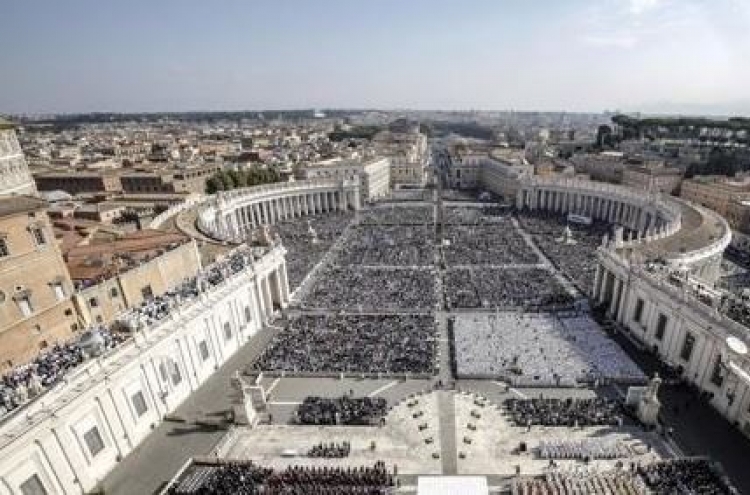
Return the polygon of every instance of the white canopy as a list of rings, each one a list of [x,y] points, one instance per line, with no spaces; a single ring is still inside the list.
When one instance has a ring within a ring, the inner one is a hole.
[[[418,495],[488,495],[489,491],[486,477],[480,476],[420,476],[418,479]]]

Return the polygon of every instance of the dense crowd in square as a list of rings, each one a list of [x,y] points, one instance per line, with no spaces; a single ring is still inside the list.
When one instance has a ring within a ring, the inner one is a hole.
[[[442,246],[445,262],[448,266],[483,265],[535,264],[540,262],[539,258],[515,228],[508,218],[496,223],[479,225],[447,225],[442,228]]]
[[[497,308],[501,309],[512,308],[561,308],[570,306],[573,302],[572,297],[551,271],[541,268],[527,268],[465,267],[463,268],[450,268],[445,271],[443,282],[446,308]]]
[[[353,265],[425,266],[434,264],[435,258],[434,226],[430,225],[398,226],[386,225],[369,225],[351,229],[336,256],[334,263],[342,266]]]
[[[555,315],[547,313],[535,313],[499,312],[490,314],[460,315],[451,321],[454,344],[457,375],[464,377],[488,377],[503,378],[517,386],[572,386],[599,381],[615,381],[621,383],[646,383],[645,375],[617,344],[606,335],[594,320],[587,315]]]
[[[324,256],[346,228],[353,218],[353,214],[341,212],[286,220],[273,226],[273,231],[279,234],[283,245],[287,250],[286,260],[287,266],[287,275],[289,286],[293,288],[298,287],[307,275]]]
[[[360,224],[365,225],[419,225],[434,224],[435,220],[435,207],[432,205],[389,205],[385,204],[360,211]]]
[[[256,370],[265,371],[309,373],[401,373],[433,373],[436,368],[436,349],[437,341],[435,320],[432,316],[406,315],[305,315],[291,319],[283,332],[275,337],[253,366]]]
[[[583,293],[590,294],[593,288],[597,264],[596,249],[601,245],[604,235],[611,234],[611,226],[601,222],[595,222],[590,225],[567,222],[566,218],[557,213],[536,210],[519,212],[518,216],[519,222],[527,232],[531,234],[535,243],[563,274],[570,278]],[[570,239],[566,238],[565,231],[566,227],[570,229]]]
[[[424,311],[434,309],[437,303],[436,274],[434,269],[424,268],[415,269],[360,267],[349,267],[327,266],[319,275],[302,301],[302,306],[309,308],[322,308],[355,311],[383,312],[410,309]]]
[[[473,225],[504,224],[507,220],[507,212],[496,206],[486,205],[487,206],[476,207],[460,206],[462,207],[450,206],[443,206],[440,219],[444,225]]]

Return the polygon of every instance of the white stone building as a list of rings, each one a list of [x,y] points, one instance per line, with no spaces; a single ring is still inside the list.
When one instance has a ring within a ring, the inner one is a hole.
[[[299,169],[298,178],[306,180],[311,179],[331,179],[352,181],[359,179],[361,197],[361,201],[369,201],[384,197],[390,193],[391,181],[391,166],[389,158],[382,157],[364,158],[350,160],[337,158],[307,165]]]
[[[14,194],[36,194],[36,187],[33,179],[30,173],[22,150],[15,134],[14,127],[11,123],[0,118],[0,196]]]
[[[91,492],[118,462],[133,451],[165,417],[174,410],[258,331],[275,307],[285,306],[289,297],[283,247],[276,245],[244,270],[227,279],[223,284],[187,303],[171,316],[134,334],[132,339],[104,356],[87,362],[67,377],[66,383],[50,390],[5,420],[0,428],[0,494],[78,494]]]

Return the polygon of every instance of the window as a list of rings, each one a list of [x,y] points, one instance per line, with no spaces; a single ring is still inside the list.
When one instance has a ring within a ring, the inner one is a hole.
[[[93,297],[89,299],[89,305],[91,308],[95,308],[98,307],[98,301],[96,297]]]
[[[37,474],[33,474],[33,475],[24,481],[20,486],[20,491],[22,495],[47,495],[48,493],[43,484],[40,478]]]
[[[249,306],[245,306],[244,310],[246,322],[248,322],[248,323],[252,320],[252,316],[250,307]]]
[[[168,381],[168,377],[166,365],[163,361],[161,364],[160,362],[159,368],[160,374],[162,381],[166,382]]]
[[[721,360],[721,356],[718,356],[715,363],[710,380],[712,384],[720,388],[723,384],[724,379],[722,365]]]
[[[209,349],[206,341],[204,340],[199,343],[199,350],[201,357],[202,360],[205,361],[209,358]]]
[[[98,428],[94,426],[84,434],[84,440],[90,453],[93,458],[104,449],[105,445]]]
[[[69,317],[73,315],[72,309],[68,308],[66,310],[65,308],[64,315],[67,317]]]
[[[680,355],[681,359],[685,361],[689,361],[691,357],[693,350],[695,342],[695,337],[688,333],[685,337]]]
[[[10,252],[8,246],[7,240],[3,238],[0,238],[0,258],[5,257],[10,255]]]
[[[141,290],[142,298],[146,300],[152,299],[154,295],[152,289],[150,285],[146,285],[148,286],[144,286]]]
[[[637,323],[641,323],[641,321],[643,310],[644,304],[643,300],[639,298],[636,303],[634,314],[634,319]]]
[[[24,317],[30,317],[33,313],[33,308],[29,296],[24,296],[16,300],[18,305],[21,312]]]
[[[30,231],[35,242],[39,246],[46,245],[46,240],[43,231],[41,227],[30,227]]]
[[[141,417],[147,412],[148,408],[142,391],[139,391],[132,395],[131,400],[132,403],[137,416]]]
[[[666,328],[668,322],[668,318],[664,314],[660,314],[658,319],[657,326],[655,334],[655,338],[660,341],[662,341],[664,337]]]
[[[224,325],[225,340],[230,340],[232,336],[232,330],[229,322],[226,322]]]
[[[110,289],[110,297],[112,298],[116,298],[119,296],[119,292],[117,288],[114,287]]]
[[[172,379],[172,383],[175,387],[176,386],[180,384],[182,380],[181,373],[179,367],[176,362],[172,362],[172,374],[171,372]]]
[[[65,299],[65,292],[63,286],[61,282],[56,282],[52,284],[52,289],[55,295],[57,301],[61,301]]]

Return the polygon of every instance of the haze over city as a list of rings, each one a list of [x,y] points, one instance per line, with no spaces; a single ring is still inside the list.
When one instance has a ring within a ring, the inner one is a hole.
[[[0,495],[750,495],[750,80],[750,0],[308,0],[69,2],[7,0],[0,9],[0,444]]]
[[[4,68],[0,110],[6,113],[109,112],[326,108],[497,109],[598,112],[608,110],[702,114],[750,114],[747,89],[750,85],[750,3],[742,0],[672,0],[470,1],[436,0],[356,2],[338,0],[317,2],[296,0],[210,3],[193,1],[137,1],[112,3],[87,0],[72,2],[5,2],[0,20],[0,62]]]

